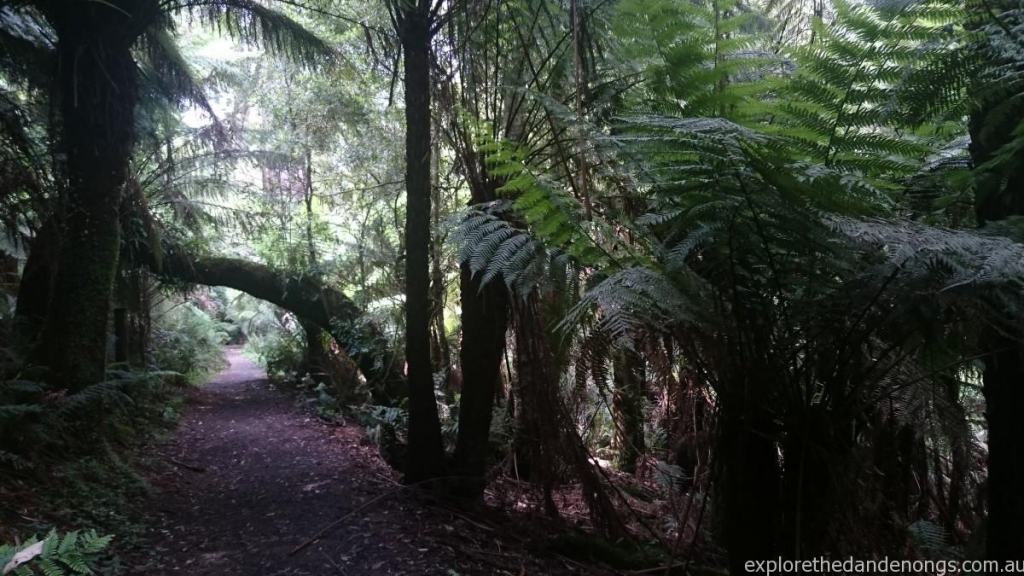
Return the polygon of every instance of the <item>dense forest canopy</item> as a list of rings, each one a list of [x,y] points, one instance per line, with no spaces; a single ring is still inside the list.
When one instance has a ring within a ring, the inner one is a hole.
[[[30,479],[69,454],[109,451],[113,438],[140,434],[181,395],[181,381],[199,383],[222,367],[222,345],[242,343],[278,383],[306,397],[327,420],[356,417],[409,486],[464,505],[489,504],[565,518],[618,547],[656,550],[631,567],[689,572],[700,566],[743,574],[746,561],[778,558],[1024,559],[1024,63],[1024,4],[1007,0],[0,0],[0,210],[3,277],[0,466],[10,478]],[[519,504],[495,503],[487,487],[506,483],[522,493]]]

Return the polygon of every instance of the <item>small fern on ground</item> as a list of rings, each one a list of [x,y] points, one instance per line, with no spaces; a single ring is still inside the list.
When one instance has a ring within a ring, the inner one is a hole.
[[[92,574],[103,552],[111,542],[112,536],[98,534],[94,531],[71,531],[62,535],[52,530],[43,540],[33,538],[19,546],[7,544],[0,545],[0,574],[19,576],[68,576]]]

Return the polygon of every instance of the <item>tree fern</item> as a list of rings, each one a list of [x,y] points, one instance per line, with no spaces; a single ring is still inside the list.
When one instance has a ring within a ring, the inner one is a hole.
[[[451,239],[458,248],[460,260],[469,264],[475,274],[481,274],[484,283],[500,276],[514,292],[524,295],[546,276],[550,258],[569,260],[580,266],[602,267],[619,266],[634,256],[607,224],[584,218],[582,205],[578,200],[535,174],[524,162],[525,152],[508,143],[484,142],[479,147],[486,155],[486,164],[491,175],[504,181],[497,193],[509,199],[472,208],[460,221]]]
[[[615,30],[623,57],[627,64],[643,74],[645,81],[635,92],[633,106],[649,112],[679,114],[689,116],[703,115],[741,118],[750,116],[755,99],[750,98],[765,88],[758,81],[775,58],[759,49],[761,42],[757,32],[762,26],[757,13],[744,4],[733,0],[711,0],[699,2],[668,2],[664,0],[628,0],[617,5]]]
[[[776,107],[779,116],[767,127],[770,131],[785,136],[802,158],[847,172],[861,173],[877,183],[890,182],[895,177],[913,172],[930,149],[930,143],[926,138],[901,130],[907,123],[899,96],[909,94],[898,89],[910,64],[919,60],[927,45],[955,15],[956,11],[937,3],[907,3],[889,10],[836,2],[837,17],[831,26],[815,23],[821,41],[796,50],[797,73],[779,92]]]

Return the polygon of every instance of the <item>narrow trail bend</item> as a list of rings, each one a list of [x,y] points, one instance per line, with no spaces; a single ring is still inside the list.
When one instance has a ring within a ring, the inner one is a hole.
[[[211,576],[403,575],[438,574],[449,576],[473,574],[580,574],[586,569],[560,558],[544,559],[526,551],[524,542],[506,529],[495,529],[464,516],[417,502],[398,488],[393,475],[357,427],[329,426],[297,406],[293,399],[270,387],[262,370],[233,347],[228,349],[229,367],[191,397],[176,434],[152,449],[156,467],[148,476],[154,489],[146,508],[148,527],[129,559],[129,574]],[[382,499],[351,517],[295,556],[288,553],[327,525],[376,497]]]

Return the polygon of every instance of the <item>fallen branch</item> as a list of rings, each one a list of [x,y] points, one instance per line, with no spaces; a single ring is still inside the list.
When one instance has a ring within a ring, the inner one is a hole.
[[[464,476],[449,476],[445,477],[432,478],[409,484],[400,486],[368,501],[347,513],[341,517],[325,526],[313,536],[290,551],[287,556],[294,556],[306,548],[318,541],[330,531],[340,525],[346,520],[356,514],[368,508],[374,504],[399,493],[404,490],[418,487],[423,485],[457,479],[464,479]]]
[[[372,505],[406,488],[406,486],[402,486],[397,489],[381,495],[370,500],[327,525],[306,541],[292,549],[287,556],[294,556],[306,548],[319,540],[334,528],[340,525],[348,518],[366,509]]]

